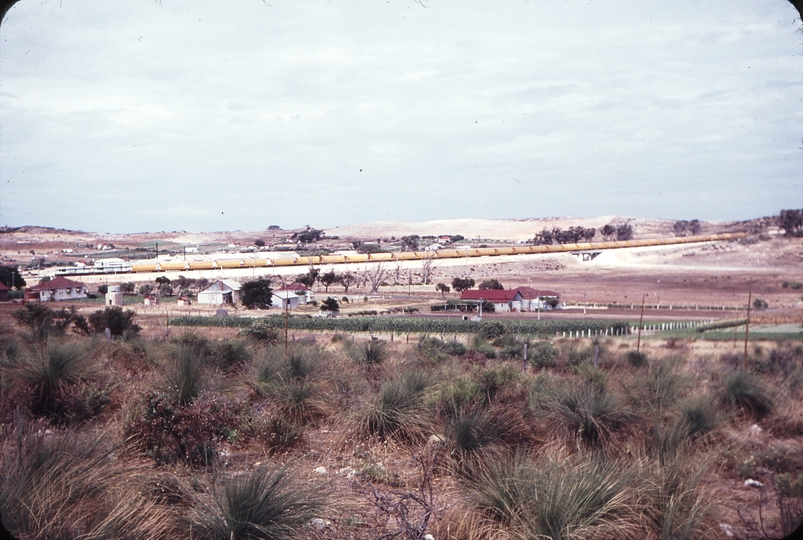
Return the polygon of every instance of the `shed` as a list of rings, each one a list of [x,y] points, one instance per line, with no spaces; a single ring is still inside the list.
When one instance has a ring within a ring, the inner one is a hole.
[[[560,294],[556,292],[547,290],[540,290],[529,287],[519,287],[516,289],[522,296],[521,307],[519,308],[523,311],[546,311],[554,309],[560,309]]]
[[[272,300],[272,307],[292,309],[297,307],[299,303],[299,296],[295,292],[286,290],[273,291]]]
[[[306,304],[312,301],[314,297],[314,292],[303,284],[298,282],[292,283],[286,284],[277,290],[280,291],[290,291],[295,293],[298,295],[300,304]]]
[[[217,305],[235,304],[239,302],[239,295],[241,287],[237,281],[223,279],[216,281],[198,293],[197,300],[198,304]]]

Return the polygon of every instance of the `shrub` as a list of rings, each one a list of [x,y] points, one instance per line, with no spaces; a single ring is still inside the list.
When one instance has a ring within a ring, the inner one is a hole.
[[[322,517],[327,507],[327,497],[322,486],[305,483],[298,471],[288,467],[272,468],[263,465],[250,472],[219,478],[211,488],[211,501],[201,495],[197,496],[197,502],[191,513],[190,522],[199,539],[214,540],[227,540],[231,538],[282,539],[306,537],[304,529],[312,519]]]
[[[197,466],[210,466],[217,457],[217,444],[225,440],[233,440],[238,432],[239,422],[236,407],[223,397],[212,394],[204,395],[188,406],[177,406],[171,397],[150,391],[144,398],[144,409],[141,414],[127,430],[129,435],[133,436],[146,455],[154,459],[159,463],[170,463],[181,461]]]
[[[240,330],[238,336],[244,337],[265,345],[273,345],[279,342],[279,334],[276,328],[272,326],[263,320],[258,320],[249,326]]]
[[[481,324],[477,332],[479,336],[486,340],[493,340],[507,333],[507,329],[501,322],[495,321],[486,321]]]
[[[681,403],[680,410],[685,431],[689,437],[695,437],[704,435],[713,431],[722,423],[723,419],[719,412],[715,400],[710,395],[701,395]]]
[[[517,383],[521,380],[521,376],[518,367],[510,363],[503,363],[497,366],[489,368],[474,368],[473,375],[479,386],[481,392],[487,402],[491,402],[498,393],[506,387]]]
[[[557,356],[557,352],[550,341],[539,341],[529,348],[528,353],[528,361],[535,367],[541,368],[554,367],[555,365],[555,360]]]
[[[648,358],[646,354],[642,352],[638,351],[631,351],[626,352],[625,358],[632,367],[636,368],[640,368],[648,364]]]
[[[457,341],[443,341],[435,337],[424,336],[419,340],[418,347],[419,352],[427,359],[434,362],[441,360],[444,356],[461,356],[467,352],[467,348],[461,343]]]
[[[226,340],[219,343],[215,346],[213,354],[216,364],[224,368],[232,368],[236,366],[245,364],[252,359],[253,352],[246,342],[239,340]]]
[[[113,337],[132,337],[140,331],[141,327],[133,322],[133,320],[137,313],[132,310],[124,310],[119,306],[107,307],[102,310],[95,311],[89,315],[88,321],[92,328],[97,333],[104,333],[107,327]]]
[[[722,404],[729,408],[738,410],[750,416],[760,419],[772,412],[773,406],[771,399],[767,396],[765,391],[754,377],[744,372],[732,372],[724,377],[719,393],[719,397]]]

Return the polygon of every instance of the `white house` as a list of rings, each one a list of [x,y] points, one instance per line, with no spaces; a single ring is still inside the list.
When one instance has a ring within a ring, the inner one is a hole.
[[[306,304],[310,302],[314,299],[314,295],[313,291],[308,288],[304,285],[295,281],[294,283],[283,285],[277,292],[287,291],[296,293],[298,296],[300,304]]]
[[[86,298],[87,296],[87,288],[84,284],[70,280],[61,276],[58,276],[42,284],[27,288],[25,296],[26,300],[30,300],[43,302],[50,301],[57,301]]]
[[[198,293],[197,300],[198,304],[216,305],[237,304],[239,300],[241,286],[238,282],[225,279],[216,281],[211,284],[206,288]]]
[[[516,290],[497,290],[491,289],[489,290],[466,290],[461,295],[461,300],[488,301],[493,303],[496,312],[511,312],[519,306],[523,296]]]
[[[284,309],[286,308],[291,309],[298,307],[300,297],[294,291],[286,290],[279,290],[274,292],[273,291],[272,302],[272,307]]]
[[[560,298],[560,294],[556,292],[547,290],[539,290],[528,287],[518,287],[516,290],[521,294],[522,298],[519,306],[513,305],[522,311],[546,311],[554,309],[561,309]]]

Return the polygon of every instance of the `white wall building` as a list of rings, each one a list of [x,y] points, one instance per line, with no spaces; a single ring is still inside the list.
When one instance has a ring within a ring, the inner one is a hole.
[[[216,305],[237,304],[240,300],[240,291],[241,287],[239,283],[235,281],[225,279],[216,281],[211,284],[206,288],[198,293],[197,300],[198,304]]]

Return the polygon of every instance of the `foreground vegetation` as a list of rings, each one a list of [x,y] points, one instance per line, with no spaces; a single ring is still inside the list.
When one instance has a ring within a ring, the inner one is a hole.
[[[655,341],[635,352],[632,338],[542,339],[511,324],[483,324],[467,343],[440,339],[440,329],[418,334],[410,344],[354,337],[345,329],[288,344],[281,343],[275,324],[249,325],[236,337],[221,341],[205,337],[203,329],[174,329],[145,340],[119,313],[108,313],[85,325],[69,316],[30,323],[28,314],[0,325],[0,459],[0,510],[5,524],[18,538],[211,538],[423,538],[428,533],[438,540],[623,538],[696,539],[723,537],[728,530],[738,538],[770,538],[791,532],[803,517],[803,348],[794,342],[751,344],[747,360],[727,347],[697,350],[686,340]],[[115,340],[101,337],[115,323]]]

